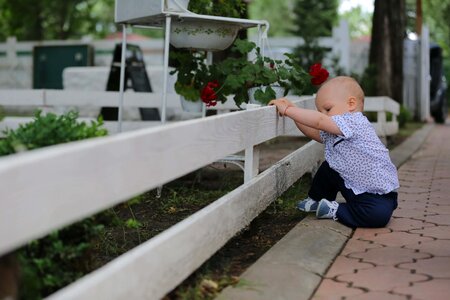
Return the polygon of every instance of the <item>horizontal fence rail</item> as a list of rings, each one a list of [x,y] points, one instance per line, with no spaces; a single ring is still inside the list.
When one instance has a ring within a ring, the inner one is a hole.
[[[291,119],[278,117],[274,106],[261,108],[181,122],[104,137],[59,145],[0,158],[0,181],[3,187],[0,191],[0,255],[7,253],[34,239],[39,238],[55,230],[101,211],[237,152],[247,149],[281,135],[292,134],[298,130]],[[212,255],[304,174],[316,168],[323,158],[323,147],[320,143],[310,142],[240,187],[167,230],[51,296],[50,299],[159,299],[175,287]],[[399,107],[389,98],[379,97],[374,105],[366,100],[366,107],[381,114],[381,120],[388,110],[394,115],[391,122],[395,125]],[[293,97],[299,107],[314,108],[313,98],[308,97],[301,99]],[[30,96],[39,96],[40,91],[28,91]],[[46,102],[53,94],[45,92]]]
[[[88,107],[97,108],[106,106],[113,107],[118,107],[119,92],[101,91],[96,92],[90,91],[54,90],[0,90],[0,105],[9,106],[36,106],[45,109],[51,107]],[[398,125],[396,117],[399,113],[400,108],[399,104],[388,97],[366,97],[365,102],[365,112],[377,112],[377,122],[373,123],[376,131],[379,136],[387,136],[395,134],[398,130]],[[146,93],[126,92],[124,95],[124,107],[161,108],[161,93]],[[138,129],[159,126],[161,123],[157,121],[124,121],[122,127],[124,131],[130,131]],[[7,128],[16,129],[19,125],[30,121],[30,117],[6,117],[0,124],[0,131]],[[209,108],[210,110],[227,111],[240,109],[234,103],[231,95],[225,103],[218,103],[217,106]],[[179,95],[175,94],[168,94],[167,101],[167,108],[181,109]],[[313,96],[287,96],[293,100],[305,100],[306,108],[314,109]],[[105,126],[110,133],[117,133],[117,122],[111,121],[105,121]],[[391,121],[386,121],[386,111],[394,115]],[[302,132],[298,131],[291,134],[302,136]],[[84,120],[95,120],[92,118],[85,118]],[[241,107],[246,108],[245,103]]]

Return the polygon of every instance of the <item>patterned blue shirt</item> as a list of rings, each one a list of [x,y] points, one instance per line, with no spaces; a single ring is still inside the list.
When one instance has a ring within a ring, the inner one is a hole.
[[[388,150],[380,140],[371,124],[368,120],[360,111],[356,113],[348,113],[332,116],[332,118],[342,133],[341,137],[321,130],[320,135],[325,146],[325,157],[331,168],[338,172],[343,179],[346,187],[350,189],[357,195],[366,192],[377,194],[385,194],[399,188],[397,170],[391,161]]]

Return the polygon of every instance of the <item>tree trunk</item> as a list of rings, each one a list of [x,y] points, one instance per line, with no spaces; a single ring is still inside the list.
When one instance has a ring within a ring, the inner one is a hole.
[[[389,96],[401,104],[403,101],[403,42],[405,35],[406,23],[405,0],[385,1],[387,0],[375,0],[373,19],[372,36],[370,48],[369,65],[375,66],[376,72],[375,84],[376,88],[375,94]]]

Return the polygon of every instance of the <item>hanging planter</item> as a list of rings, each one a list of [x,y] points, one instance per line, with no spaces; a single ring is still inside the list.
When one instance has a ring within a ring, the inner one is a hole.
[[[236,24],[220,22],[208,20],[197,20],[185,19],[179,22],[174,22],[171,29],[170,43],[177,48],[183,48],[199,50],[218,51],[228,48],[234,41],[240,28],[240,26]]]
[[[259,87],[255,87],[248,89],[248,91],[249,103],[253,104],[266,105],[266,103],[263,103],[255,99],[255,94],[257,91],[261,91],[265,94],[267,86],[261,86]],[[283,97],[285,92],[285,88],[277,85],[272,85],[270,86],[275,93],[275,95],[274,99],[277,99]]]

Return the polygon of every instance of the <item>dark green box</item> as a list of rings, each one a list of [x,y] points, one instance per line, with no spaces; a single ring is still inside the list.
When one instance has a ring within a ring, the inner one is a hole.
[[[75,66],[93,66],[93,50],[90,45],[82,44],[76,45],[62,45],[40,46],[35,46],[33,50],[33,89],[41,89],[45,88],[50,89],[63,89],[63,84],[62,75],[64,68]]]

